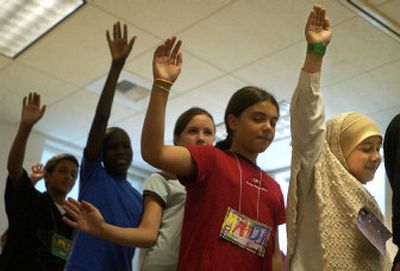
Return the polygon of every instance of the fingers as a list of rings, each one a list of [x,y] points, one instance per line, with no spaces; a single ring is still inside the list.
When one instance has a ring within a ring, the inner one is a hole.
[[[79,202],[69,197],[67,201],[66,199],[63,203],[63,207],[66,212],[74,219],[76,219],[79,217],[81,205]]]
[[[41,163],[35,163],[31,166],[31,170],[34,172],[43,172],[44,168],[44,165]]]
[[[36,105],[40,106],[40,94],[39,94],[35,92],[30,92],[28,95],[23,98],[23,106],[28,105]]]
[[[183,61],[183,56],[181,52],[179,52],[177,58],[176,64],[177,66],[181,66]]]
[[[123,39],[125,42],[126,44],[128,41],[127,35],[128,36],[127,26],[125,23],[123,26]]]
[[[64,222],[65,223],[70,226],[70,227],[75,228],[77,229],[78,227],[77,223],[65,216],[62,217],[62,218]]]
[[[135,36],[133,37],[132,37],[128,45],[128,52],[129,54],[132,49],[136,39],[136,36]]]
[[[81,203],[82,203],[82,207],[89,211],[95,210],[96,207],[90,203],[86,201],[83,200]]]
[[[313,20],[313,24],[320,26],[324,26],[325,22],[325,15],[326,11],[322,6],[316,5],[313,8],[312,12],[314,13]]]
[[[111,43],[111,40],[110,33],[107,29],[106,34],[106,36],[108,43]]]
[[[167,39],[162,45],[158,46],[154,53],[154,57],[168,57],[169,59],[169,63],[172,64],[176,64],[180,61],[182,61],[182,55],[180,51],[181,46],[183,41],[179,40],[177,42],[177,38],[174,36],[172,37]]]
[[[178,53],[179,53],[180,48],[182,44],[182,41],[180,40],[178,40],[173,49],[171,55],[171,57],[174,61],[176,63]]]
[[[328,18],[326,18],[324,22],[324,29],[326,30],[330,30],[330,22]]]
[[[41,112],[41,114],[42,116],[45,112],[47,107],[45,106],[47,105],[43,105],[40,112]]]

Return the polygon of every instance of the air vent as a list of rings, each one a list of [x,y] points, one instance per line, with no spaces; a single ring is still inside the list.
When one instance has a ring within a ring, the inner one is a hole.
[[[118,83],[116,87],[117,90],[123,93],[125,93],[131,90],[132,90],[137,86],[132,82],[127,80],[123,80],[119,82]]]
[[[127,106],[135,110],[143,110],[147,106],[147,102],[146,98],[148,98],[150,93],[150,89],[152,85],[152,81],[147,80],[140,77],[127,71],[122,71],[120,75],[120,79],[117,84],[116,89],[115,102],[122,105]],[[95,93],[99,95],[104,86],[107,76],[108,75],[104,75],[104,76],[92,82],[85,87],[87,90]]]
[[[122,80],[117,84],[116,89],[116,90],[120,92],[129,99],[136,101],[138,101],[142,99],[147,96],[150,92],[150,90],[140,86],[128,80]]]

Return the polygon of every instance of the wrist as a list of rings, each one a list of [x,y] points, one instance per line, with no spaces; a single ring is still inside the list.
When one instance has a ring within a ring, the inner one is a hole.
[[[169,93],[171,88],[173,84],[173,82],[168,79],[167,79],[160,77],[155,77],[153,83],[153,88],[155,88],[163,91]]]
[[[325,54],[327,47],[328,46],[323,43],[308,43],[307,48],[307,53],[310,54],[320,55],[323,56]]]
[[[29,131],[33,128],[34,124],[33,123],[29,123],[22,121],[21,120],[19,127],[20,130]]]
[[[122,70],[125,63],[125,61],[117,60],[112,60],[111,65],[111,69],[119,70],[120,71]]]

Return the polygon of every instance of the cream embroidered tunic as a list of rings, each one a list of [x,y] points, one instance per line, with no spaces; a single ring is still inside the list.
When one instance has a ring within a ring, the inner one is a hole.
[[[382,221],[383,217],[375,200],[358,180],[351,175],[343,165],[344,159],[339,143],[339,131],[346,114],[341,114],[332,121],[326,129],[325,125],[324,106],[319,91],[320,73],[308,74],[302,71],[297,87],[292,97],[291,108],[292,143],[293,147],[291,177],[289,189],[287,219],[288,241],[288,253],[287,262],[289,271],[381,271],[390,270],[389,259],[381,254],[357,229],[356,222],[358,211],[365,205]]]

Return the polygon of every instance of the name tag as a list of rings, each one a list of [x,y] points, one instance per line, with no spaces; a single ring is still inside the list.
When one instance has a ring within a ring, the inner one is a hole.
[[[51,254],[55,256],[60,258],[64,260],[68,260],[69,253],[72,247],[72,241],[56,233],[55,232],[52,236],[51,249]]]
[[[267,244],[269,240],[272,228],[264,224],[250,218],[229,207],[226,214],[225,218],[221,227],[220,236],[224,239],[238,246],[256,254],[262,257],[265,255]]]
[[[374,214],[370,212],[366,206],[365,206],[360,209],[358,214],[357,221],[357,227],[364,235],[378,250],[381,254],[386,255],[386,242],[392,235],[391,233]]]

